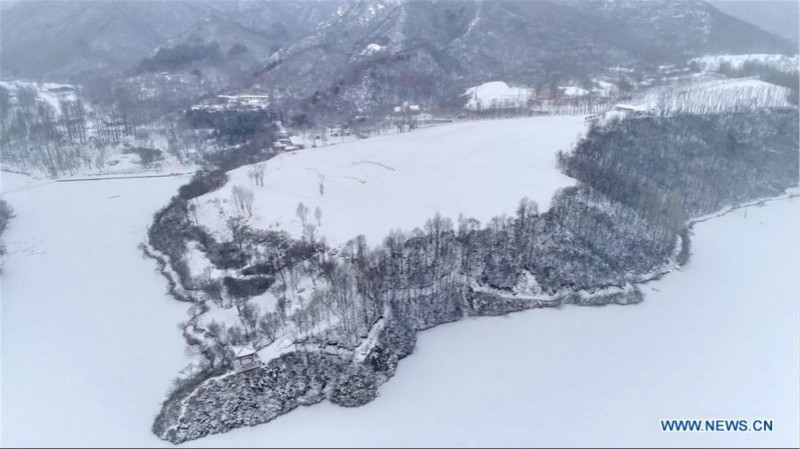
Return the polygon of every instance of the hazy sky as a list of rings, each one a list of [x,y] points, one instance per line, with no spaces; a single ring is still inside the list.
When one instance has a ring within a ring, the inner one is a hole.
[[[800,19],[800,1],[796,0],[709,0],[710,4],[725,13],[740,19],[755,24],[763,29],[788,38],[797,44],[798,40],[798,30]]]

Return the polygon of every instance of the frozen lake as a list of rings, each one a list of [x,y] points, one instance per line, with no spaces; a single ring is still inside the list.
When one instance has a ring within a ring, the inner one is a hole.
[[[88,446],[167,445],[148,431],[172,378],[187,362],[183,340],[176,324],[184,319],[187,306],[166,295],[167,284],[152,260],[144,259],[137,245],[142,242],[153,213],[163,206],[187,177],[113,180],[43,184],[17,175],[1,173],[4,196],[17,213],[3,238],[8,249],[2,281],[2,446]]]
[[[361,408],[346,409],[325,403],[293,412],[268,424],[192,442],[186,446],[511,445],[515,446],[564,445],[697,445],[794,446],[798,444],[798,312],[799,240],[798,201],[792,198],[740,211],[696,225],[692,261],[681,271],[644,287],[647,297],[641,305],[530,311],[499,318],[483,318],[442,326],[420,334],[417,352],[402,362],[394,379],[381,388],[378,400]],[[5,173],[2,186],[17,215],[4,238],[9,251],[2,280],[2,445],[148,446],[164,444],[148,430],[171,379],[187,361],[176,324],[183,319],[186,306],[167,297],[165,281],[135,246],[143,240],[152,212],[162,206],[186,178],[105,181],[53,184],[23,189]],[[660,430],[659,419],[774,419],[773,433],[664,434]]]

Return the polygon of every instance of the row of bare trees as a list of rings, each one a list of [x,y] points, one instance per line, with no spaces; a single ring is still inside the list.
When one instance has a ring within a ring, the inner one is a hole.
[[[105,165],[108,148],[124,142],[144,142],[151,133],[163,134],[167,139],[166,151],[183,163],[189,161],[192,152],[204,153],[211,150],[205,131],[192,129],[181,122],[155,117],[146,111],[149,103],[141,99],[130,89],[120,89],[110,84],[108,90],[101,93],[95,92],[96,101],[88,102],[82,89],[64,86],[45,92],[44,87],[33,84],[19,83],[0,87],[0,146],[3,163],[23,170],[41,170],[51,175],[72,174],[82,168],[100,168]]]

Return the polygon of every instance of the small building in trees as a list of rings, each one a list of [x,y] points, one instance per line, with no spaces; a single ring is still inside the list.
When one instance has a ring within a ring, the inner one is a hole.
[[[305,148],[305,144],[303,140],[298,136],[289,136],[288,139],[290,144],[298,149],[303,149]]]
[[[433,121],[433,116],[429,113],[425,112],[421,106],[417,104],[409,104],[408,102],[404,102],[399,106],[394,107],[392,112],[388,117],[393,126],[396,126],[404,131],[407,129],[415,129],[418,125],[428,123]]]
[[[242,373],[253,369],[260,368],[263,364],[258,356],[257,352],[250,346],[244,345],[246,346],[233,346],[231,347],[234,357],[233,365],[236,373]]]
[[[290,136],[290,137],[278,139],[274,144],[273,142],[273,148],[277,151],[293,151],[306,148],[304,143],[302,139],[296,136]]]

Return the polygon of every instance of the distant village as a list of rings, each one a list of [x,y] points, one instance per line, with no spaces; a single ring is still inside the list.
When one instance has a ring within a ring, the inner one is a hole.
[[[403,133],[422,128],[459,121],[542,115],[582,115],[588,124],[615,117],[653,115],[668,102],[674,108],[681,95],[696,87],[707,88],[712,85],[743,81],[743,78],[729,79],[716,73],[674,66],[660,66],[655,74],[636,79],[628,68],[611,68],[615,75],[593,80],[591,86],[578,86],[542,87],[538,90],[528,87],[515,87],[500,81],[489,82],[470,88],[465,92],[466,104],[458,109],[444,109],[407,101],[399,103],[382,113],[378,112],[371,116],[359,116],[340,124],[313,128],[294,128],[278,122],[278,133],[272,147],[277,152],[288,152],[343,143],[378,135]],[[247,92],[219,95],[191,108],[214,111],[233,110],[267,110],[271,103],[270,94]]]

